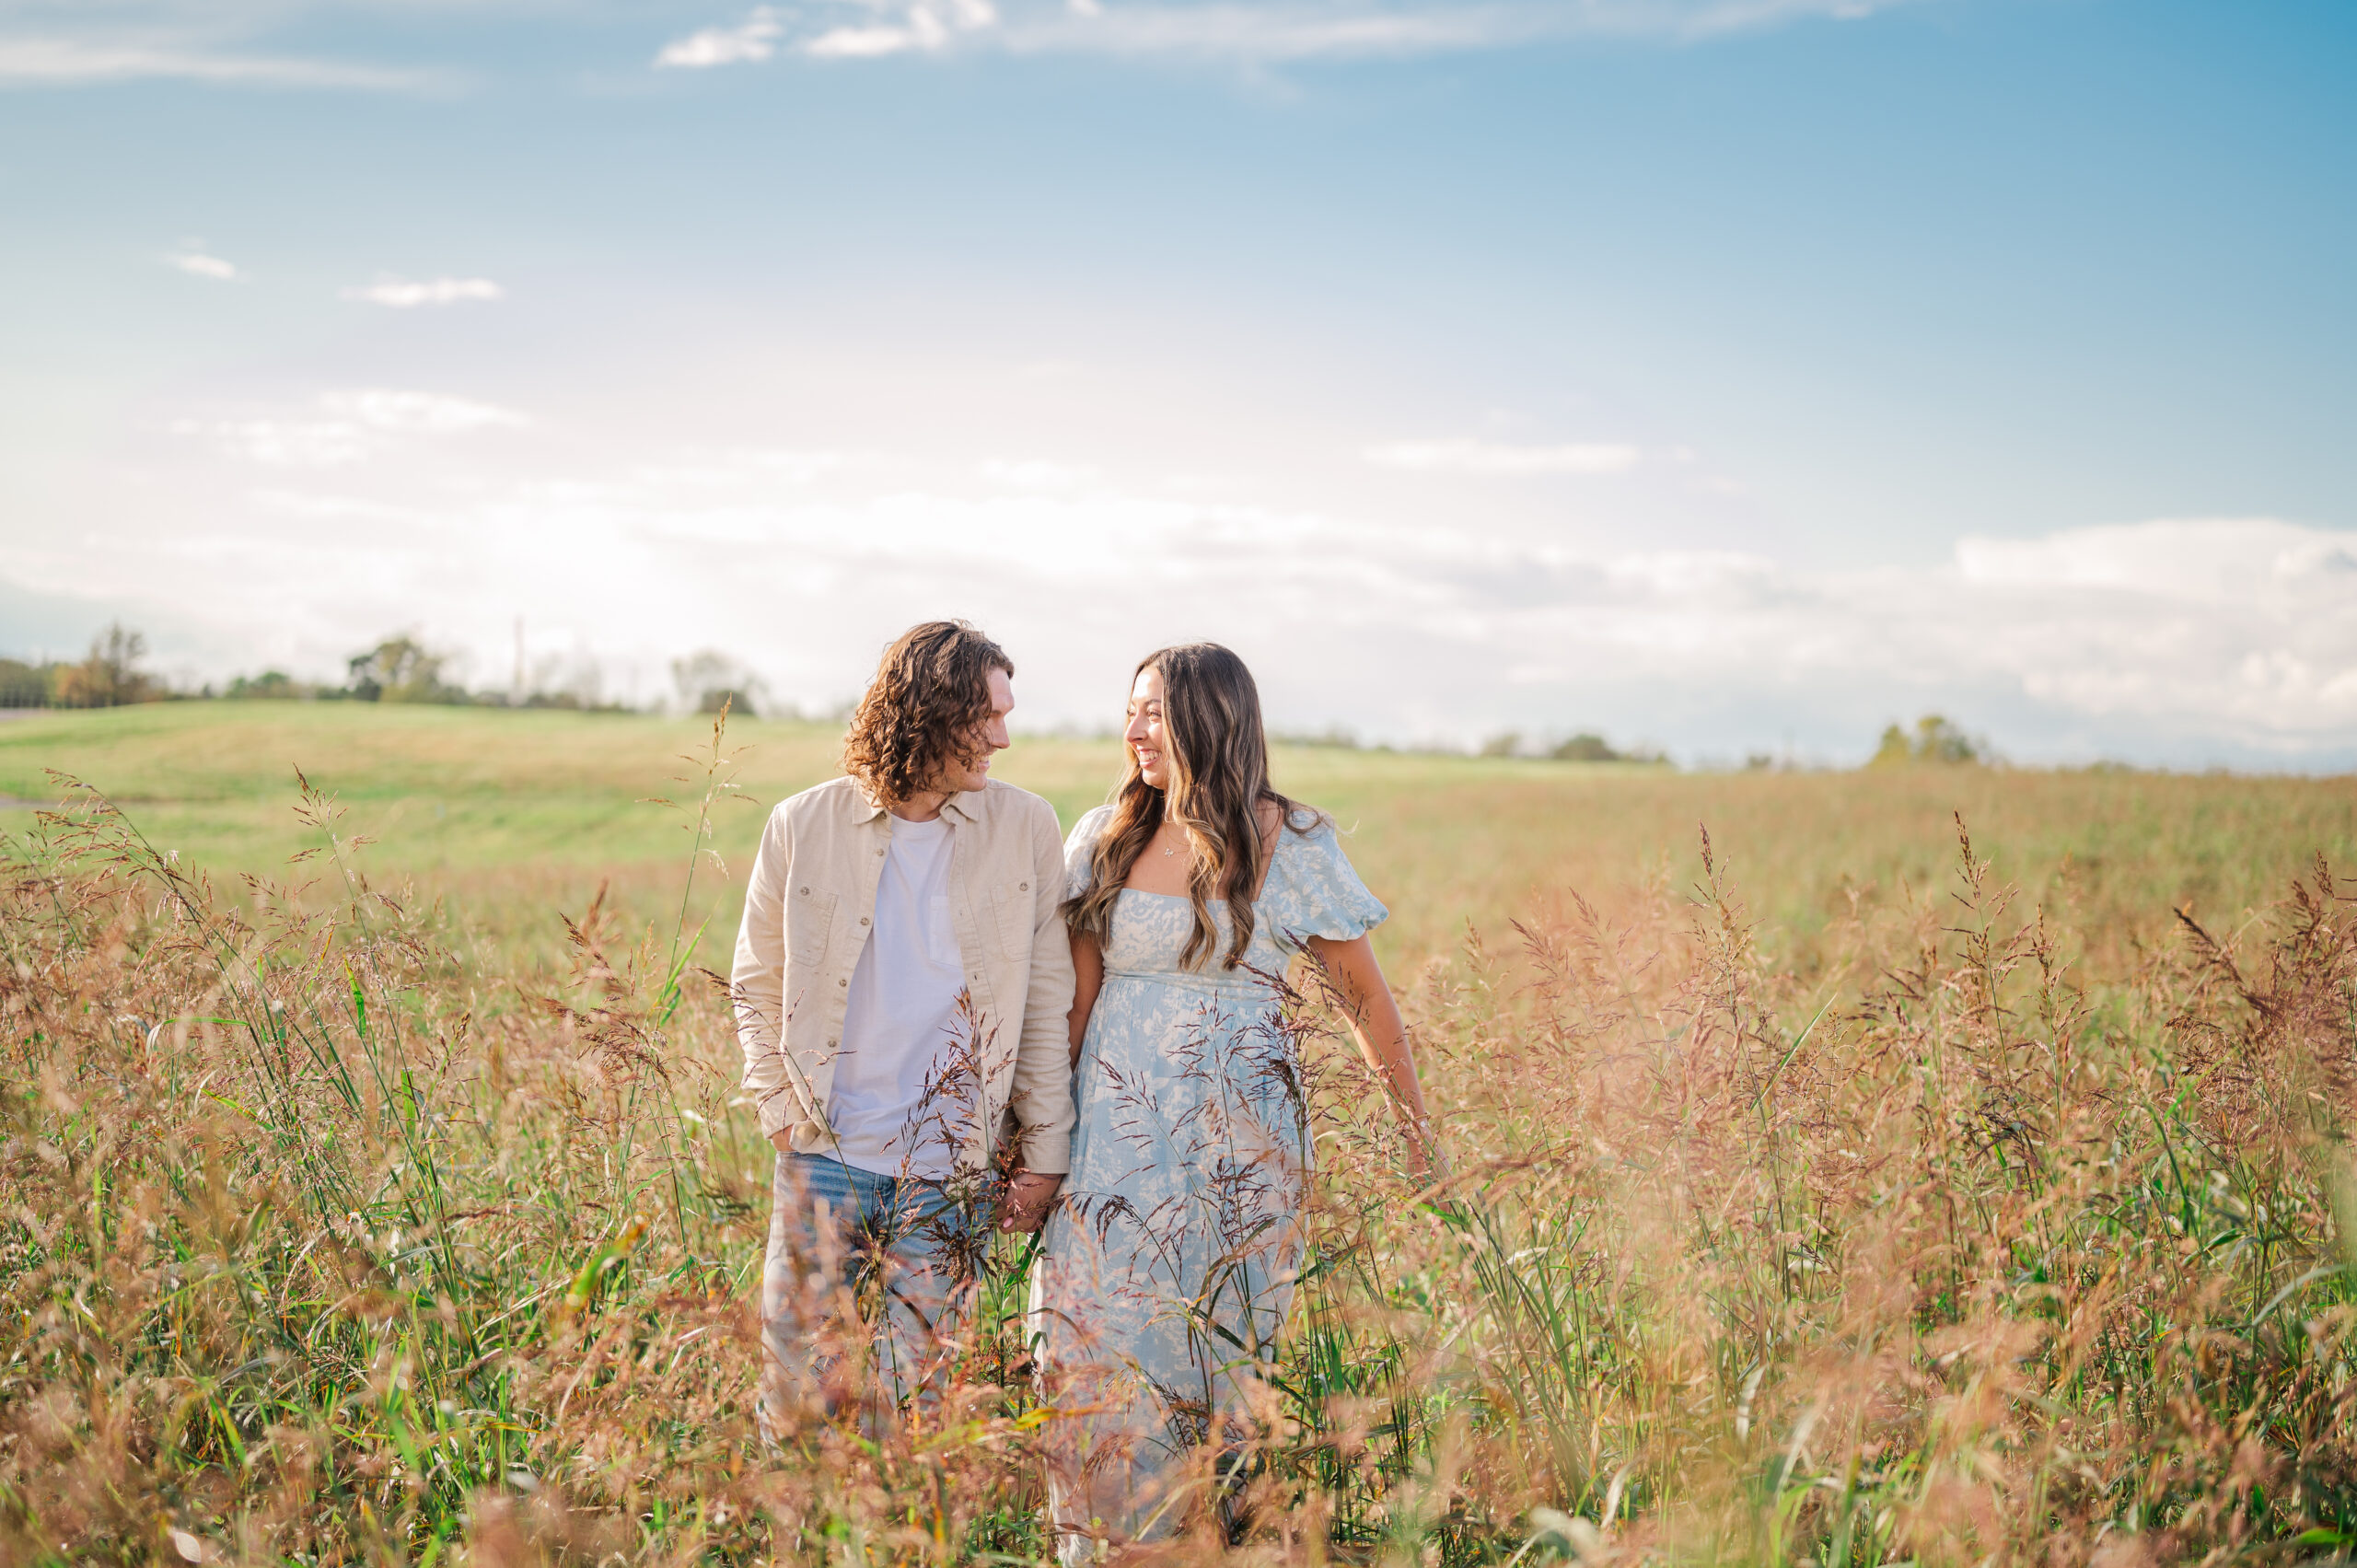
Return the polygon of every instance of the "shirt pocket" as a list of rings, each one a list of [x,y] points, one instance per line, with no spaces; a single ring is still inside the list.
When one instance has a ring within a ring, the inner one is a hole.
[[[786,947],[789,958],[796,963],[815,963],[822,959],[829,946],[839,900],[838,895],[813,883],[796,882],[790,887],[786,900]]]
[[[995,955],[1008,960],[1028,960],[1030,955],[1035,924],[1036,898],[1031,877],[995,884],[990,888],[990,940]]]

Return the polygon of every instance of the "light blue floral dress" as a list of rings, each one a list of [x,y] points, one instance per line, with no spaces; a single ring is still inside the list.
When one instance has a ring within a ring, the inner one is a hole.
[[[1224,902],[1211,905],[1221,938],[1213,957],[1192,971],[1180,966],[1193,923],[1188,898],[1124,889],[1114,907],[1099,990],[1076,1067],[1077,1117],[1064,1200],[1046,1228],[1031,1303],[1048,1397],[1060,1414],[1049,1432],[1051,1506],[1066,1562],[1086,1561],[1098,1538],[1149,1539],[1170,1533],[1188,1514],[1187,1484],[1202,1476],[1187,1460],[1205,1442],[1231,1443],[1248,1430],[1260,1364],[1271,1353],[1289,1306],[1300,1258],[1309,1143],[1295,1044],[1280,1008],[1282,977],[1306,937],[1357,938],[1387,916],[1348,863],[1331,822],[1303,809],[1278,837],[1241,966],[1223,967],[1232,925]],[[1086,814],[1067,840],[1068,897],[1088,889],[1094,847],[1112,817],[1110,806]]]

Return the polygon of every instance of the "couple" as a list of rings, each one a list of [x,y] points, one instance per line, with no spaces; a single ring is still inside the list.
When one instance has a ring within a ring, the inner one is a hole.
[[[842,777],[792,797],[771,815],[753,871],[733,970],[746,1087],[778,1153],[764,1286],[763,1426],[773,1431],[796,1401],[834,1409],[856,1369],[820,1343],[826,1304],[862,1275],[883,1283],[874,1387],[904,1395],[932,1386],[988,1226],[1041,1234],[1030,1307],[1051,1429],[1050,1500],[1061,1556],[1080,1562],[1104,1544],[1167,1537],[1190,1516],[1191,1486],[1246,1427],[1260,1363],[1272,1353],[1301,1256],[1310,1144],[1299,1063],[1280,1001],[1288,960],[1306,951],[1319,966],[1410,1132],[1411,1158],[1422,1161],[1428,1129],[1403,1026],[1365,935],[1387,912],[1353,873],[1329,819],[1271,788],[1257,688],[1235,654],[1207,643],[1166,648],[1139,665],[1128,701],[1126,778],[1062,842],[1048,802],[988,776],[992,754],[1007,746],[1014,664],[996,645],[962,621],[915,626],[888,648],[849,726]]]

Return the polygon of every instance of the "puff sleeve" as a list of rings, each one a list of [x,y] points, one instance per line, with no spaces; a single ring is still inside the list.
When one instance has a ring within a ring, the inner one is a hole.
[[[1275,894],[1267,913],[1285,946],[1297,947],[1308,936],[1346,942],[1363,935],[1387,918],[1388,912],[1359,877],[1341,847],[1339,833],[1330,819],[1321,819],[1308,832],[1295,836],[1286,830],[1290,842],[1283,844],[1271,877]]]
[[[1079,819],[1065,841],[1066,869],[1064,896],[1067,902],[1079,898],[1089,890],[1093,880],[1093,857],[1097,843],[1112,818],[1114,807],[1107,805],[1093,808]]]

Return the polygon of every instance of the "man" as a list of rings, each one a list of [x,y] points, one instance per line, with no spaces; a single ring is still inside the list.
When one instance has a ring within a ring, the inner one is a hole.
[[[834,1405],[843,1390],[820,1386],[832,1359],[814,1341],[829,1304],[864,1266],[881,1266],[888,1296],[877,1347],[899,1393],[928,1382],[940,1330],[976,1245],[975,1213],[995,1195],[1001,1228],[1036,1231],[1062,1180],[1073,1119],[1067,1025],[1074,978],[1061,908],[1064,870],[1058,819],[1046,800],[988,777],[993,753],[1007,747],[1013,663],[996,645],[964,621],[916,625],[890,645],[852,720],[842,753],[846,775],[787,799],[771,814],[753,869],[732,973],[746,1088],[778,1154],[764,1282],[763,1426],[775,1433],[794,1396]],[[1017,1168],[1001,1194],[989,1191],[1010,1143]]]

